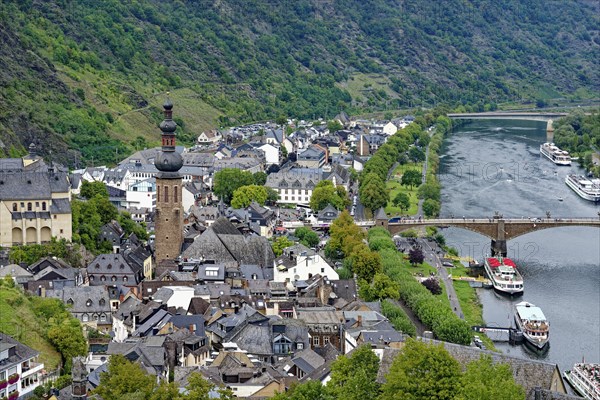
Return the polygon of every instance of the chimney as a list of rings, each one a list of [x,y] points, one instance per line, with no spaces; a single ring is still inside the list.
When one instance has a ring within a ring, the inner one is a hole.
[[[196,332],[195,331],[194,326],[193,324],[190,324],[188,328],[188,330],[192,333]]]
[[[357,325],[358,327],[362,327],[362,315],[358,315],[357,318]]]

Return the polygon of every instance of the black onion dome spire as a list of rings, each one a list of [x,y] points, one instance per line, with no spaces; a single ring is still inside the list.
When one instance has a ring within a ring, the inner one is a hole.
[[[172,118],[172,111],[173,105],[170,99],[168,97],[163,106],[164,110],[164,119],[159,126],[162,132],[162,148],[157,157],[155,163],[157,169],[162,172],[158,177],[177,177],[180,175],[176,172],[179,171],[183,164],[183,161],[181,155],[175,151],[176,144],[175,133],[177,126],[176,122]]]

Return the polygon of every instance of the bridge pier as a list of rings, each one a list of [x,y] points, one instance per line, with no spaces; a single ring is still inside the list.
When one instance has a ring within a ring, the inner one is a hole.
[[[554,133],[553,122],[551,118],[547,123],[546,136],[546,142],[551,143],[555,142],[554,141]]]
[[[504,257],[508,256],[507,255],[507,241],[505,240],[496,240],[492,239],[491,242],[491,253],[493,257],[499,256]]]
[[[507,253],[507,243],[505,233],[506,235],[505,226],[505,221],[500,218],[497,221],[497,226],[496,235],[495,239],[492,239],[491,244],[491,252],[492,256],[497,256],[506,257]]]

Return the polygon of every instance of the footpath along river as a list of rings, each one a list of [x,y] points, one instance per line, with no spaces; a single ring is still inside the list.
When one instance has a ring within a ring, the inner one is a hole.
[[[509,120],[478,120],[458,128],[445,140],[440,162],[440,181],[442,185],[442,204],[441,217],[492,217],[496,210],[506,218],[544,218],[549,210],[552,218],[585,217],[599,218],[600,207],[579,197],[563,183],[568,173],[583,172],[575,161],[571,167],[559,167],[540,155],[539,147],[546,139],[546,124],[542,122]],[[512,346],[507,343],[498,343],[496,348],[508,354],[558,363],[562,373],[584,358],[586,362],[600,362],[600,229],[588,227],[566,227],[538,231],[522,236],[508,242],[508,256],[515,260],[524,278],[525,288],[523,296],[512,298],[500,295],[489,289],[477,289],[483,308],[484,319],[488,325],[507,327],[513,325],[513,307],[517,302],[528,301],[540,307],[550,322],[550,348],[544,355],[536,354],[523,345]],[[448,245],[459,249],[461,256],[469,256],[481,261],[490,250],[490,239],[475,233],[455,228],[442,230]]]

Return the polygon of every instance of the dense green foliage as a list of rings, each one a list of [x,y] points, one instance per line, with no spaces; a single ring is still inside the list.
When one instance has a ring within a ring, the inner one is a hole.
[[[381,111],[444,103],[460,110],[491,110],[504,101],[546,104],[554,97],[584,98],[598,92],[600,79],[596,65],[600,40],[597,9],[593,3],[582,1],[479,2],[456,0],[440,2],[387,0],[322,2],[314,0],[280,1],[243,0],[170,2],[151,0],[130,1],[8,0],[0,3],[0,51],[3,66],[0,78],[0,123],[5,154],[20,152],[31,140],[41,141],[43,153],[74,165],[84,161],[114,162],[116,157],[158,139],[156,124],[161,119],[157,96],[170,89],[174,96],[201,108],[178,121],[180,138],[189,143],[199,131],[222,124],[277,118],[283,115],[302,118],[332,117],[340,111]]]
[[[336,188],[330,180],[321,180],[315,187],[312,193],[310,201],[310,206],[313,211],[319,211],[325,208],[329,203],[338,210],[342,210],[348,206],[350,202],[344,187],[339,184]]]
[[[300,384],[293,385],[287,392],[278,394],[272,399],[277,400],[390,400],[400,399],[423,400],[428,399],[467,400],[518,400],[525,399],[524,389],[515,383],[510,366],[502,363],[494,363],[491,357],[482,355],[480,359],[468,363],[464,372],[458,361],[452,357],[442,345],[434,345],[412,339],[408,339],[402,349],[393,361],[382,385],[376,382],[379,365],[378,358],[369,346],[364,345],[357,348],[348,356],[342,355],[331,364],[331,379],[324,386],[317,380],[310,380]]]
[[[9,257],[10,262],[18,264],[22,262],[26,263],[30,265],[42,258],[52,256],[62,259],[72,266],[77,267],[81,266],[82,262],[78,244],[70,244],[64,239],[57,240],[56,238],[52,238],[50,243],[15,246],[11,247]]]
[[[87,189],[88,194],[94,196],[86,200],[80,200],[74,199],[71,201],[72,215],[72,228],[73,232],[72,239],[72,243],[82,244],[86,249],[94,254],[107,253],[112,252],[112,243],[100,240],[100,231],[102,226],[114,220],[118,222],[123,229],[126,235],[135,234],[139,239],[144,240],[149,239],[143,222],[141,225],[131,219],[131,215],[125,211],[119,212],[116,207],[112,204],[108,198],[108,193],[101,190]]]
[[[271,243],[272,248],[275,256],[278,257],[282,255],[283,253],[283,249],[284,249],[293,245],[294,243],[289,239],[285,236],[280,236],[273,240]]]
[[[441,340],[461,344],[467,344],[471,342],[472,333],[467,323],[456,316],[447,304],[439,302],[439,298],[417,281],[410,271],[410,264],[403,256],[394,249],[387,247],[379,251],[382,261],[383,271],[398,288],[399,296],[404,302],[426,326],[430,327],[434,334]],[[369,241],[386,239],[393,244],[392,239],[382,234],[369,235]]]
[[[316,247],[319,243],[319,238],[318,234],[311,229],[306,227],[301,227],[294,230],[294,234],[300,241],[300,243],[310,248]]]
[[[586,116],[583,112],[575,112],[568,116],[554,122],[555,132],[554,131],[555,142],[560,148],[569,151],[572,156],[578,156],[581,164],[586,170],[592,172],[596,177],[600,177],[600,162],[596,161],[594,165],[593,152],[600,152],[600,112],[596,112]]]
[[[66,307],[59,299],[34,296],[27,295],[15,287],[11,278],[0,280],[0,331],[9,335],[40,352],[42,362],[45,362],[48,369],[56,368],[60,362],[63,366],[65,373],[70,372],[72,357],[87,354],[87,344],[79,321],[71,316]],[[60,360],[56,360],[56,352],[60,353]]]
[[[278,400],[355,400],[376,399],[380,391],[380,384],[376,382],[379,365],[379,359],[368,345],[363,345],[354,350],[349,356],[341,355],[331,364],[331,378],[324,387],[319,381],[309,381],[291,387],[289,391],[277,394],[273,399]]]
[[[231,206],[234,208],[246,208],[254,201],[260,205],[264,205],[267,200],[268,195],[266,187],[257,185],[248,185],[246,186],[242,186],[233,191],[233,195],[231,201]]]
[[[410,335],[411,337],[415,337],[417,332],[415,326],[410,319],[403,309],[393,304],[388,300],[383,300],[381,304],[381,308],[382,312],[390,321],[396,330],[403,333]]]
[[[482,355],[480,359],[468,363],[464,373],[460,365],[441,344],[433,345],[411,339],[407,341],[402,351],[394,360],[386,377],[386,382],[382,387],[382,393],[379,400],[406,399],[440,399],[455,400],[462,399],[493,400],[497,399],[508,400],[516,400],[525,399],[525,393],[524,388],[515,383],[510,366],[502,363],[494,363],[489,355]]]
[[[98,395],[105,400],[205,400],[214,399],[229,400],[233,398],[233,394],[230,389],[217,388],[198,373],[192,373],[188,378],[188,382],[185,393],[180,393],[177,386],[173,383],[169,383],[163,380],[158,383],[156,377],[147,373],[141,365],[130,361],[121,355],[110,356],[107,372],[102,372],[100,385],[94,389],[93,393]]]
[[[225,168],[215,173],[213,180],[213,190],[216,195],[227,204],[231,202],[235,190],[243,186],[253,185],[255,182],[254,176],[250,172],[241,170],[237,168]]]

